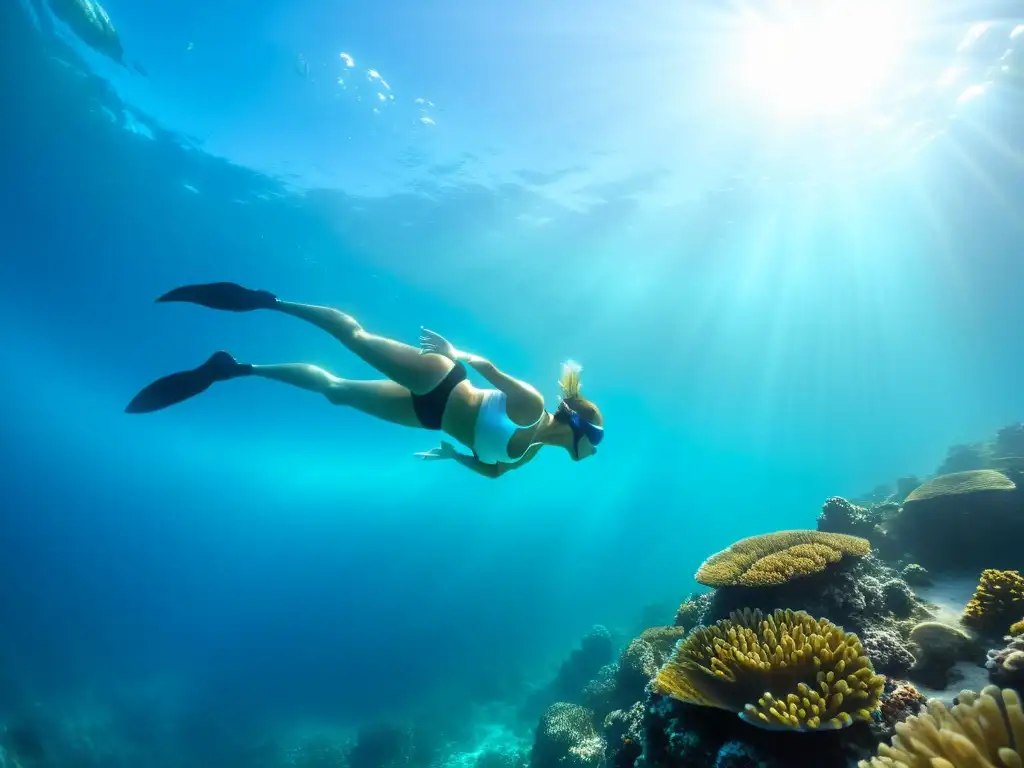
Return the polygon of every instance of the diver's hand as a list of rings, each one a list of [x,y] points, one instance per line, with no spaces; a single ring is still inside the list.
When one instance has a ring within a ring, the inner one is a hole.
[[[456,349],[449,341],[439,334],[428,329],[421,327],[421,333],[419,340],[421,348],[419,354],[426,354],[431,353],[438,354],[456,362],[467,358],[468,356]]]
[[[441,441],[440,446],[427,451],[414,454],[416,456],[426,461],[450,459],[454,459],[457,455],[457,451],[452,444],[446,441]]]

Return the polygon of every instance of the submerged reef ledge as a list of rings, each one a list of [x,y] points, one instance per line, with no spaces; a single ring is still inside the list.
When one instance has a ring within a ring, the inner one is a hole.
[[[704,589],[685,598],[674,615],[621,642],[617,660],[606,664],[562,704],[553,702],[539,723],[531,767],[599,766],[605,768],[909,768],[916,766],[1015,768],[1024,764],[1024,725],[1019,693],[1024,679],[1024,424],[1013,424],[981,444],[954,447],[933,477],[903,477],[860,497],[825,499],[813,530],[765,531],[708,556],[693,577]],[[553,721],[564,725],[554,750],[550,735]]]

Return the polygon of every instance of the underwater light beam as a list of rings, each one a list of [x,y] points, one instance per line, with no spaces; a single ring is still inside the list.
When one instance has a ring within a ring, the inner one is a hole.
[[[826,3],[812,11],[779,19],[748,13],[738,22],[735,39],[738,49],[733,59],[733,77],[739,90],[754,104],[768,109],[780,117],[839,116],[870,110],[871,103],[899,73],[914,17],[904,1],[850,3],[844,0]]]

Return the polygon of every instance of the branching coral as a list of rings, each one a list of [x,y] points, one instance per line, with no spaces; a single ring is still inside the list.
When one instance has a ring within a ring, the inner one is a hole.
[[[880,745],[877,758],[859,762],[859,768],[1020,768],[1024,763],[1024,715],[1018,695],[1010,689],[1001,690],[995,686],[986,686],[979,695],[966,690],[960,694],[959,703],[949,709],[939,700],[930,700],[924,712],[896,725],[896,732],[891,745]]]
[[[1024,610],[1024,577],[1017,571],[1003,571],[988,569],[983,571],[976,591],[965,608],[963,619],[964,624],[987,635],[1003,635]]]
[[[816,620],[803,611],[779,610],[766,616],[759,611],[743,610],[707,628],[698,629],[678,645],[670,660],[659,670],[652,686],[657,693],[688,703],[734,711],[747,722],[765,729],[794,730],[838,729],[852,724],[855,720],[870,721],[883,689],[884,679],[876,674],[856,635],[846,633],[826,619]]]
[[[871,544],[865,539],[849,535],[806,530],[793,530],[760,535],[743,539],[709,558],[700,566],[695,578],[699,583],[712,587],[735,586],[760,587],[784,584],[793,580],[823,571],[829,564],[838,562],[846,555],[863,557],[869,553]]]
[[[604,742],[593,725],[591,711],[573,704],[560,702],[549,707],[542,717],[537,729],[531,759],[532,768],[548,768],[574,766],[597,766],[602,762],[604,751]]]
[[[1024,634],[1024,619],[1023,619],[1012,624],[1009,629],[1009,635],[1016,637]]]

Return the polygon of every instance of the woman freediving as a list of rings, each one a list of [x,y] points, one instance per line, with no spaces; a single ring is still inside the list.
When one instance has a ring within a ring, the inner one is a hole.
[[[351,316],[334,308],[283,301],[268,291],[250,289],[229,282],[181,286],[159,297],[156,302],[185,302],[225,311],[273,310],[307,321],[330,334],[386,378],[382,380],[360,381],[339,378],[317,366],[300,363],[260,365],[239,363],[226,351],[218,351],[199,367],[165,376],[145,387],[126,407],[126,413],[153,413],[199,394],[215,383],[254,375],[322,394],[333,404],[351,407],[378,419],[409,427],[443,432],[472,451],[473,455],[462,454],[449,442],[415,455],[425,460],[453,460],[485,477],[498,477],[531,461],[543,446],[563,447],[576,462],[594,454],[603,436],[603,417],[595,404],[580,395],[580,367],[566,362],[560,381],[561,399],[553,414],[546,411],[542,395],[533,386],[505,374],[484,358],[457,350],[443,336],[422,328],[419,348],[369,333]],[[478,389],[467,378],[466,364],[478,372],[494,388]]]

